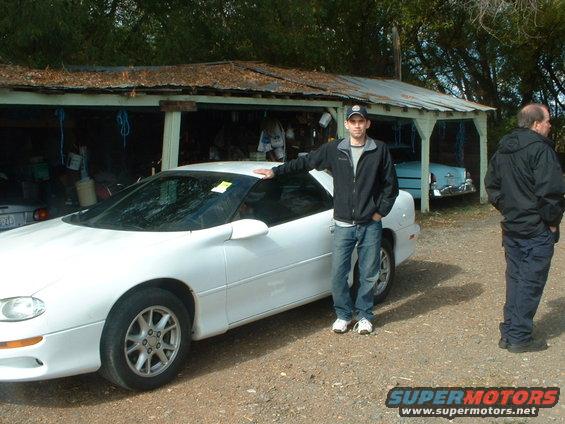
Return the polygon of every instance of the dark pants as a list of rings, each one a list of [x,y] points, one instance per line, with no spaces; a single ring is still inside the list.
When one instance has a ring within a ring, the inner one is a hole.
[[[523,344],[532,340],[533,318],[537,310],[547,279],[554,250],[555,236],[549,230],[537,236],[528,239],[511,237],[503,234],[503,245],[505,249],[506,263],[506,302],[504,308],[504,322],[501,326],[501,337],[507,339],[510,344]]]

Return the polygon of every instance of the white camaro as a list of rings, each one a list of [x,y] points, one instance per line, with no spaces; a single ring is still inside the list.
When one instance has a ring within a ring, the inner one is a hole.
[[[97,371],[114,383],[126,388],[142,390],[155,388],[173,379],[184,364],[191,341],[214,336],[235,327],[329,295],[333,222],[332,199],[333,181],[329,174],[317,171],[262,180],[252,171],[273,163],[225,162],[184,166],[152,176],[81,213],[0,233],[0,381],[33,381]],[[391,212],[384,220],[381,275],[375,290],[376,301],[384,299],[392,284],[395,267],[413,253],[419,228],[414,222],[414,203],[409,193],[401,192]],[[356,272],[352,271],[350,280],[354,284]]]

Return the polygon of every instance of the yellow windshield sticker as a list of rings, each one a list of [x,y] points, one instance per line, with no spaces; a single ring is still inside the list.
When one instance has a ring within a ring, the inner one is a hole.
[[[223,193],[233,184],[230,182],[223,181],[215,187],[211,189],[212,192]]]

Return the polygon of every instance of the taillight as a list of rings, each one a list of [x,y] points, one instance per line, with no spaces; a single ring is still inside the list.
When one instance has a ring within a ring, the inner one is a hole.
[[[48,219],[49,218],[49,214],[47,209],[43,208],[35,209],[33,217],[35,221],[43,221]]]

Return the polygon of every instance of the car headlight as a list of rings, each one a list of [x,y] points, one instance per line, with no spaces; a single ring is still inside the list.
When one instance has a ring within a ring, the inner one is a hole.
[[[0,299],[0,321],[21,321],[34,318],[42,314],[45,310],[44,302],[39,299],[31,297],[14,297],[12,298]]]

